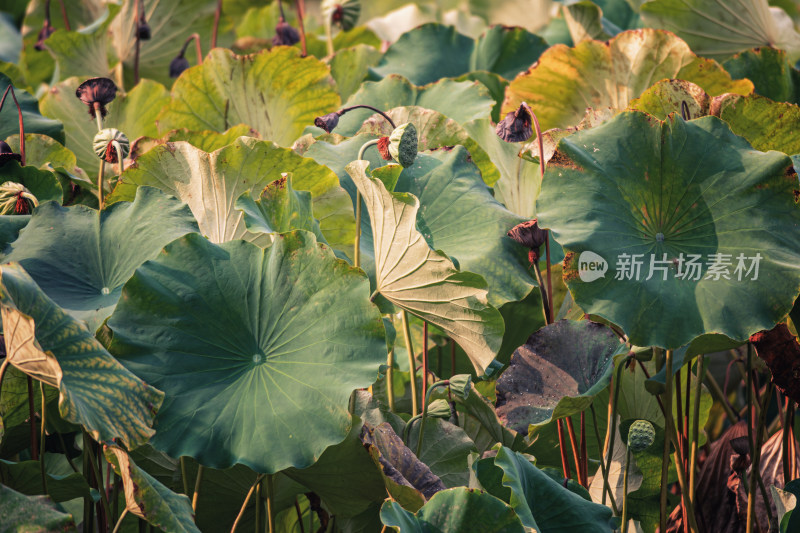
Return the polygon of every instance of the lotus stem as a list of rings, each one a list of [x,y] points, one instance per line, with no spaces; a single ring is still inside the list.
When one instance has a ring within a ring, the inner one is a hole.
[[[792,465],[790,461],[790,439],[793,439],[791,423],[791,415],[793,411],[793,402],[787,395],[785,402],[784,417],[782,421],[782,462],[784,477],[784,484],[788,483],[788,480],[793,479],[793,472]]]
[[[586,434],[585,411],[580,412],[580,451],[581,465],[583,478],[586,484],[585,486],[588,490],[588,464],[587,441]]]
[[[104,177],[105,161],[101,159],[98,174],[97,187],[98,185],[98,213],[102,211],[104,207],[104,190],[103,192],[104,184]]]
[[[216,48],[217,44],[218,31],[222,10],[223,0],[217,0],[216,8],[215,9],[213,27],[211,41],[211,49]]]
[[[751,533],[756,519],[755,515],[756,485],[758,482],[764,501],[769,523],[773,523],[773,518],[768,497],[760,475],[760,460],[763,431],[765,426],[766,416],[766,412],[774,385],[771,381],[763,396],[758,419],[754,444],[754,451],[751,457],[751,475],[749,481],[749,485],[747,506],[746,533]],[[748,363],[751,363],[751,344],[748,343]]]
[[[140,51],[141,41],[138,29],[139,29],[139,23],[143,10],[142,0],[136,0],[135,26],[136,26],[135,52],[134,59],[134,86],[138,84],[140,80],[139,71]]]
[[[274,475],[271,474],[266,476],[267,486],[267,513],[268,529],[269,533],[275,533],[276,530],[275,525],[275,513],[274,490]]]
[[[379,114],[391,125],[392,129],[396,129],[396,126],[393,120],[384,112],[372,106],[363,104],[360,104],[340,109],[338,112],[340,116],[352,110],[362,108],[371,110]]]
[[[7,356],[0,365],[0,394],[2,391],[2,385],[4,377],[5,377],[6,371],[10,364],[9,359]]]
[[[551,269],[551,260],[549,240],[549,230],[546,230],[545,249],[546,247],[546,262],[548,301],[549,314],[551,321],[554,320],[554,312],[553,293]],[[539,167],[541,180],[544,180],[545,166],[545,162],[542,135],[541,128],[537,116],[531,107],[530,112],[533,122],[536,134],[539,154]],[[542,278],[539,272],[537,277]]]
[[[199,34],[193,33],[187,38],[182,47],[179,56],[184,56],[189,44],[194,40],[195,44],[195,48],[196,52],[198,65],[202,64],[203,58]]]
[[[566,449],[566,445],[563,433],[564,432],[563,425],[563,419],[557,419],[557,429],[558,433],[559,447],[561,457],[563,476],[564,474],[565,479],[571,479],[571,474]]]
[[[722,406],[731,424],[735,424],[739,419],[729,402],[728,399],[716,380],[710,372],[706,372],[705,376],[705,380],[711,394]]]
[[[38,457],[39,450],[37,442],[37,434],[35,424],[35,416],[34,403],[32,379],[30,376],[27,376],[27,386],[29,410],[30,430],[30,437],[31,455],[33,460],[38,460],[39,456]]]
[[[24,166],[26,161],[25,148],[25,135],[23,115],[21,108],[16,98],[15,92],[13,85],[9,84],[3,94],[2,99],[0,99],[0,111],[2,111],[8,93],[10,92],[18,113],[18,118],[20,142],[20,149],[21,165]]]
[[[548,294],[541,272],[540,268],[537,261],[533,261],[531,264],[534,270],[541,295],[544,319],[546,324],[552,324],[552,318],[550,312],[550,308]]]
[[[295,0],[295,7],[298,17],[299,27],[301,42],[302,53],[302,57],[307,57],[307,48],[306,37],[304,29],[304,24],[303,20],[304,16],[304,11],[301,5],[299,0]]]
[[[394,348],[388,351],[387,366],[387,372],[386,376],[387,382],[387,394],[390,412],[395,412],[395,401],[394,394],[393,377],[394,355]]]
[[[238,513],[231,529],[231,533],[235,533],[236,530],[245,512],[247,506],[253,494],[263,478],[264,478],[264,473],[257,476],[255,482],[251,486],[240,509],[239,513]],[[257,500],[256,505],[260,504]]]
[[[569,438],[575,464],[577,481],[582,485],[584,485],[584,481],[582,477],[580,457],[579,456],[579,449],[571,417],[565,417]]]
[[[422,363],[422,398],[425,399],[428,391],[427,383],[428,367],[428,323],[423,320],[423,340]]]
[[[185,457],[181,456],[179,460],[180,467],[183,487],[183,491],[186,496],[190,496],[189,487],[189,483],[187,474],[186,463]]]
[[[39,383],[40,387],[41,401],[41,422],[40,445],[39,457],[42,482],[43,489],[45,494],[49,494],[46,476],[45,455],[45,442],[46,432],[45,428],[46,420],[46,410],[45,408],[46,404],[44,383],[40,381]]]
[[[113,513],[116,518],[119,509],[119,491],[121,482],[121,478],[114,472],[112,470],[113,482],[112,498],[113,504]]]
[[[614,389],[613,400],[610,415],[610,422],[608,426],[607,440],[608,446],[604,453],[607,454],[606,471],[610,473],[610,468],[614,452],[615,439],[617,427],[617,409],[619,398],[619,394],[621,386],[621,372],[634,357],[628,354],[620,363],[616,370],[616,374],[614,378]],[[605,499],[603,498],[603,504],[605,504]],[[661,531],[666,531],[663,527]],[[606,459],[604,457],[600,459]]]
[[[192,509],[194,513],[196,513],[199,496],[204,470],[204,466],[201,464],[199,464],[197,473],[195,481],[194,491],[192,497]]]
[[[264,529],[263,524],[261,504],[261,495],[263,484],[263,478],[258,480],[256,484],[256,489],[255,493],[256,497],[255,520],[255,524],[254,533],[262,533]]]
[[[302,518],[302,512],[298,502],[296,497],[294,502],[297,518],[297,522],[300,527],[301,533],[305,533],[305,527]]]
[[[449,339],[450,345],[450,358],[451,366],[450,377],[454,376],[456,371],[455,367],[455,363],[456,347],[454,339]]]
[[[602,498],[604,503],[606,493],[608,493],[613,511],[615,515],[619,515],[614,496],[609,484],[608,475],[605,464],[604,457],[601,457],[600,466],[603,479],[603,493]],[[602,453],[603,445],[600,436],[597,424],[597,419],[595,410],[592,403],[590,407],[593,419],[595,434],[598,446]]]
[[[327,48],[327,52],[328,56],[333,56],[335,52],[333,41],[332,32],[332,22],[331,17],[326,17],[325,25],[325,29]]]
[[[404,338],[408,354],[409,364],[409,368],[411,380],[412,412],[412,416],[416,416],[419,412],[417,393],[416,376],[416,365],[408,321],[408,318],[406,310],[401,310],[401,316]]]
[[[118,533],[123,521],[128,512],[128,508],[124,509],[116,523],[116,524],[112,532],[113,533]]]
[[[117,154],[118,161],[119,167],[119,175],[124,171],[124,155],[119,141],[115,140],[111,142]]]
[[[108,521],[111,517],[110,508],[106,493],[102,486],[102,478],[100,475],[99,470],[95,461],[95,455],[93,451],[93,446],[92,441],[85,429],[82,428],[84,446],[86,451],[88,452],[88,461],[97,486],[98,491],[100,494],[102,508],[106,517],[106,527],[109,527]],[[98,521],[99,519],[99,510],[98,512]]]
[[[623,478],[624,491],[623,496],[623,507],[621,520],[622,526],[622,533],[627,533],[628,529],[628,478],[631,453],[629,447],[626,451],[626,460]]]
[[[693,503],[695,500],[695,492],[699,435],[700,400],[702,389],[702,384],[704,369],[704,354],[699,354],[697,362],[697,373],[695,381],[695,388],[692,419],[691,447],[689,469],[689,498]]]

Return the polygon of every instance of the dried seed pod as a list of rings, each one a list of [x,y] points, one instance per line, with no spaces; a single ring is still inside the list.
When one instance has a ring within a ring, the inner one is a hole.
[[[20,183],[8,181],[0,185],[0,214],[4,215],[13,214],[30,214],[33,208],[39,205],[38,201],[32,193]]]
[[[102,118],[108,114],[105,106],[115,99],[117,87],[111,79],[99,77],[98,78],[92,78],[85,81],[76,89],[76,96],[88,106],[90,115],[95,118],[95,104],[99,104],[99,109]]]
[[[281,20],[276,27],[276,35],[273,37],[272,42],[274,46],[280,46],[282,45],[291,46],[300,41],[300,35],[297,29],[296,29],[284,21],[286,20]]]
[[[340,116],[340,112],[334,112],[326,115],[315,118],[314,122],[315,126],[319,127],[328,133],[332,132],[338,124]]]
[[[323,16],[333,25],[337,26],[344,31],[349,31],[356,25],[361,11],[361,5],[360,0],[324,0],[322,6]]]
[[[519,142],[528,140],[533,135],[532,120],[532,112],[527,103],[523,102],[517,110],[509,112],[504,119],[499,122],[496,127],[496,134],[502,139],[507,142]]]

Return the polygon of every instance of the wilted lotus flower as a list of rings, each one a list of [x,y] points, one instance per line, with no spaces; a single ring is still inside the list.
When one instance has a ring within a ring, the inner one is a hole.
[[[378,150],[382,158],[387,161],[392,161],[392,156],[389,150],[390,143],[390,139],[388,136],[384,136],[379,139],[377,145]]]
[[[340,112],[334,112],[326,115],[315,118],[314,122],[315,126],[319,127],[328,133],[332,132],[338,124],[340,115]]]
[[[322,5],[324,17],[329,18],[332,25],[336,25],[344,31],[348,31],[356,25],[360,14],[361,8],[360,0],[325,0]]]
[[[183,53],[181,53],[172,60],[169,66],[169,74],[171,78],[177,78],[184,71],[190,67],[189,61],[184,57]]]
[[[533,264],[538,262],[539,258],[539,248],[547,241],[547,231],[539,228],[537,218],[529,221],[519,224],[507,232],[507,236],[526,247],[530,249],[529,256],[529,261]]]
[[[0,185],[0,214],[4,215],[13,214],[30,214],[33,208],[39,204],[37,199],[29,190],[19,183],[8,181]]]
[[[9,145],[4,141],[0,141],[0,166],[3,166],[6,162],[11,160],[15,160],[21,164],[22,162],[20,154],[14,153]]]
[[[97,133],[93,140],[93,148],[98,157],[110,163],[119,163],[119,158],[114,142],[118,142],[123,159],[130,153],[130,144],[126,135],[120,131],[114,128],[105,128]]]
[[[102,78],[92,78],[82,83],[76,90],[76,96],[89,107],[89,113],[94,119],[95,115],[95,104],[98,104],[101,117],[105,117],[107,113],[105,106],[115,99],[117,88],[112,79]]]
[[[532,120],[532,112],[527,103],[523,102],[517,110],[508,113],[504,119],[497,124],[496,129],[496,134],[502,139],[507,142],[519,142],[528,140],[533,135]]]
[[[276,27],[276,35],[273,37],[272,42],[274,46],[280,46],[282,45],[291,46],[300,41],[299,31],[287,23],[282,17]]]
[[[38,34],[38,39],[34,47],[37,51],[42,51],[45,49],[44,42],[48,37],[54,33],[55,29],[51,24],[49,18],[46,18],[40,31]]]
[[[137,30],[137,38],[142,41],[149,40],[151,39],[151,31],[150,27],[146,22],[144,14],[142,14],[141,18],[137,25],[136,32]]]
[[[405,168],[411,166],[415,160],[418,152],[418,141],[416,127],[410,123],[406,123],[399,126],[393,130],[389,137],[389,152],[393,158]]]

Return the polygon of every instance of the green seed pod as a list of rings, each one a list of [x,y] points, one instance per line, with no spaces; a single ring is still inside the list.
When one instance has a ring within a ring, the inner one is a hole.
[[[350,31],[356,24],[360,15],[361,7],[360,0],[324,0],[322,4],[323,15],[330,21],[332,25],[336,25],[344,31]]]
[[[410,123],[404,123],[393,130],[389,137],[389,151],[392,157],[404,167],[408,167],[412,165],[417,155],[418,141],[416,127]]]
[[[105,128],[96,134],[93,141],[93,148],[98,157],[110,163],[118,163],[118,154],[114,142],[116,141],[120,146],[123,158],[128,156],[130,149],[130,144],[126,135],[120,131],[114,128]]]
[[[655,430],[653,425],[647,420],[637,420],[630,427],[628,435],[628,447],[634,453],[643,451],[650,447],[655,442]]]

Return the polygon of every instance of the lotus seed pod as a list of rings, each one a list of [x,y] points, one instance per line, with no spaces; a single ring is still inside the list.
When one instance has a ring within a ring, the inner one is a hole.
[[[404,123],[393,130],[389,137],[389,151],[392,157],[404,167],[408,167],[412,165],[417,155],[418,141],[416,128],[410,123]]]
[[[20,183],[9,181],[5,181],[0,187],[0,215],[19,214],[30,214],[33,208],[39,205],[38,201],[32,193]]]
[[[630,427],[628,435],[628,447],[633,452],[640,452],[645,450],[651,446],[655,440],[655,430],[653,425],[647,420],[637,420]]]
[[[332,25],[336,25],[344,31],[350,31],[356,24],[360,15],[361,7],[360,0],[324,0],[322,4],[323,15],[330,21]]]
[[[110,163],[118,163],[118,157],[117,151],[114,145],[114,141],[118,142],[122,153],[122,158],[127,157],[130,151],[130,144],[126,135],[120,131],[114,128],[105,128],[96,134],[93,141],[93,148],[98,157]]]

